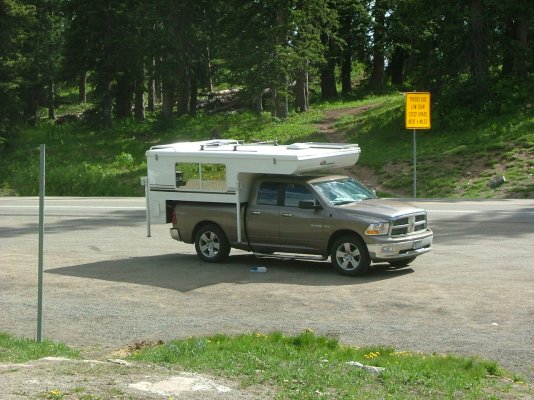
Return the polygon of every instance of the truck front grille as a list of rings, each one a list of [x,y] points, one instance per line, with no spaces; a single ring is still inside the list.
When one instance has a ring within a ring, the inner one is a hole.
[[[407,215],[409,216],[400,217],[392,221],[391,233],[391,237],[397,237],[399,236],[416,234],[427,229],[427,222],[426,213],[419,213],[421,214]]]

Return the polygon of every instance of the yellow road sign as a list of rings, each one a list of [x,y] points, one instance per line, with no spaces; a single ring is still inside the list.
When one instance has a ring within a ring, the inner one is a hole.
[[[406,129],[431,129],[431,112],[430,99],[431,97],[430,92],[408,92],[406,95],[406,102],[405,121]]]

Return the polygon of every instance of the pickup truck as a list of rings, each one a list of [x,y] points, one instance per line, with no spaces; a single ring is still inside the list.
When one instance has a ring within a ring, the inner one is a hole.
[[[233,204],[190,201],[174,201],[168,205],[172,223],[170,234],[176,240],[194,244],[199,258],[207,262],[219,262],[226,259],[232,248],[250,251],[260,255],[291,254],[295,257],[313,255],[325,260],[330,256],[333,265],[340,274],[352,276],[363,274],[368,270],[372,262],[387,262],[396,267],[406,266],[418,256],[431,250],[433,234],[428,227],[426,211],[404,202],[378,198],[373,192],[358,181],[350,177],[337,175],[319,176],[284,175],[258,175],[253,180],[248,201],[243,203],[237,208]],[[238,220],[242,235],[238,235]],[[235,217],[240,209],[240,218]]]

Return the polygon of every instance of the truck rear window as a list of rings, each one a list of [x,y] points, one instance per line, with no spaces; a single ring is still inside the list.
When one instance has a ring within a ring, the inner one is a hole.
[[[275,206],[278,205],[278,195],[279,191],[280,183],[274,182],[264,182],[260,184],[257,196],[256,204],[261,205],[271,205]]]

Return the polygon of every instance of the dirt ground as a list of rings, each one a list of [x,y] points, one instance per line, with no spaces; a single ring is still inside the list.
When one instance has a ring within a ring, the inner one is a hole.
[[[127,362],[121,359],[87,360],[72,360],[51,357],[21,364],[0,364],[0,399],[5,400],[42,399],[105,400],[109,399],[124,400],[184,399],[191,400],[261,400],[273,397],[273,391],[266,387],[258,387],[240,388],[238,383],[217,377],[210,377],[167,367]]]

